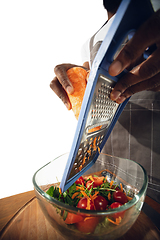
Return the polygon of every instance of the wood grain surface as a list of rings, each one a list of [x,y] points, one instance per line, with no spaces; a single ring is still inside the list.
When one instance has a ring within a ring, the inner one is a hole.
[[[55,231],[45,218],[37,202],[37,198],[33,198],[22,208],[17,212],[15,216],[11,219],[3,230],[1,234],[1,240],[47,240],[53,239],[58,240],[62,240],[64,239],[55,232]]]
[[[0,214],[3,208],[3,211],[1,217],[1,223],[7,221],[0,234],[0,239],[3,240],[48,240],[52,239],[57,240],[66,240],[56,232],[45,218],[40,208],[36,198],[33,191],[27,193],[21,194],[8,198],[0,200]],[[160,234],[156,227],[146,215],[142,211],[137,220],[130,230],[120,239],[123,240],[160,240]],[[7,209],[7,206],[10,206],[11,209]],[[4,214],[8,211],[8,215]],[[3,202],[3,207],[1,206]]]
[[[28,192],[22,193],[8,197],[0,199],[0,232],[3,228],[12,217],[14,217],[14,216],[18,210],[26,204],[33,198],[35,198],[35,194],[34,191],[30,191]]]

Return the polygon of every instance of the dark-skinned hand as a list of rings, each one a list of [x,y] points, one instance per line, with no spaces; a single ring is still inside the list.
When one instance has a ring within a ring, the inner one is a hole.
[[[121,78],[115,86],[110,95],[110,98],[118,103],[122,103],[127,98],[131,96],[135,93],[145,90],[160,91],[160,10],[159,10],[150,17],[138,30],[133,37],[124,47],[116,58],[112,63],[109,68],[109,73],[111,76],[115,76],[121,73],[125,69],[129,68],[129,66],[133,65],[136,61],[150,45],[156,44],[157,49],[144,61],[138,65]]]

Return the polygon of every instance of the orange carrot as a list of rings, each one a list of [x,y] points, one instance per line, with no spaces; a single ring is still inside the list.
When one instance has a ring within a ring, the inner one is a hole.
[[[86,189],[84,187],[76,186],[76,190],[84,191]]]
[[[116,223],[119,224],[121,223],[122,218],[119,216],[120,217],[116,218]]]
[[[133,199],[132,197],[127,196],[128,200],[129,201]]]
[[[108,196],[108,200],[111,200],[111,193],[109,191]]]
[[[96,145],[96,141],[97,137],[95,137],[93,143],[93,151],[96,151],[97,147]]]
[[[62,192],[60,188],[59,189],[59,193],[62,194]]]
[[[99,130],[103,127],[102,126],[103,125],[98,126],[88,130],[88,133],[91,133]]]
[[[122,183],[120,183],[120,187],[122,192],[123,192],[123,188]]]
[[[98,149],[99,155],[101,152],[101,151],[99,147],[97,147]]]
[[[114,221],[109,218],[107,218],[109,222],[110,222],[116,225],[120,225],[118,224]]]
[[[81,166],[80,164],[79,171],[81,171],[83,167],[82,164]]]
[[[86,209],[89,210],[90,210],[90,200],[91,202],[90,198],[87,198],[87,205]]]
[[[117,225],[119,225],[121,222],[122,219],[119,215],[119,218],[116,218],[116,221],[114,221],[109,218],[107,218],[108,220],[109,221],[114,224]]]
[[[86,70],[80,67],[73,67],[67,71],[67,75],[71,82],[73,86],[74,90],[73,94],[68,94],[68,96],[70,100],[72,107],[72,109],[75,115],[76,119],[78,119],[82,103],[84,94],[85,92],[86,86],[86,82],[87,74],[88,74]]]
[[[83,99],[86,87],[88,75],[89,75],[89,72],[84,69],[80,67],[73,67],[67,71],[67,75],[71,82],[73,86],[74,90],[73,94],[68,94],[68,96],[70,100],[72,107],[72,109],[74,113],[77,120],[78,120],[79,114],[80,112]],[[103,126],[99,126],[89,130],[89,133],[99,130]]]
[[[72,195],[72,199],[73,199],[77,196],[78,196],[80,192],[76,192]]]
[[[99,192],[100,191],[95,191],[95,193],[92,197],[93,200],[96,198]]]
[[[111,188],[114,182],[113,179],[110,183],[110,188]]]
[[[82,195],[87,198],[89,198],[87,194],[83,191],[81,191]]]
[[[84,156],[82,164],[83,166],[85,163],[86,157]]]
[[[94,181],[94,180],[92,176],[91,175],[86,179],[90,179],[93,183]]]

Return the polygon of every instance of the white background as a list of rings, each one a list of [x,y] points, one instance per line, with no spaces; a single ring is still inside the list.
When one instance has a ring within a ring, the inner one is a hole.
[[[82,64],[81,57],[81,48],[84,42],[98,30],[106,20],[107,16],[102,4],[102,0],[83,0],[79,1],[71,0],[63,0],[59,1],[51,0],[1,0],[0,3],[0,198],[6,197],[33,189],[32,181],[32,177],[35,171],[56,157],[70,150],[76,126],[76,121],[72,112],[67,110],[63,104],[49,87],[50,82],[54,76],[54,66],[61,63],[69,63]]]

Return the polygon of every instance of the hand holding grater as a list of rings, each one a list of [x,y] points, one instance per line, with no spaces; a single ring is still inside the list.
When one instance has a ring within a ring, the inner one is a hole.
[[[148,19],[154,12],[151,4],[149,0],[123,0],[119,7],[107,34],[93,62],[84,97],[73,142],[60,186],[62,193],[66,190],[89,168],[94,164],[99,154],[107,140],[115,124],[129,99],[121,104],[112,101],[109,97],[111,91],[116,83],[126,71],[125,70],[119,75],[115,77],[110,76],[108,72],[109,65],[111,64],[118,49],[129,35],[133,35],[140,25]]]

